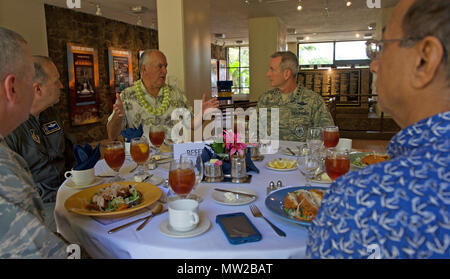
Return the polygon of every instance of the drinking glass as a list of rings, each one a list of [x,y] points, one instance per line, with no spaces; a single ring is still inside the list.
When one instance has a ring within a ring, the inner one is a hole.
[[[203,179],[203,161],[201,157],[201,155],[190,155],[186,153],[180,155],[180,160],[188,160],[188,159],[192,160],[195,174],[195,184],[192,191],[191,192],[188,196],[187,198],[195,200],[197,200],[199,203],[203,201],[202,197],[194,193],[196,191],[197,187],[201,182]]]
[[[114,178],[113,181],[120,181],[121,179],[119,175],[119,171],[123,164],[125,160],[125,152],[124,143],[120,141],[110,141],[105,144],[104,157],[105,160],[109,167],[115,171],[116,173]]]
[[[341,151],[336,150],[336,148],[329,148],[327,151],[327,155],[325,161],[325,168],[328,175],[333,181],[342,175],[348,172],[350,168],[350,162],[349,155],[347,150]]]
[[[150,150],[148,142],[146,138],[144,137],[138,137],[140,138],[135,138],[131,140],[131,144],[130,151],[132,159],[137,163],[138,167],[137,174],[135,175],[139,176],[143,176],[146,174],[144,170],[144,166],[148,159],[150,154]]]
[[[339,128],[336,126],[329,126],[323,128],[323,140],[325,147],[329,148],[332,147],[336,147],[339,141]]]
[[[165,136],[165,132],[164,127],[160,125],[155,125],[157,126],[150,126],[149,133],[149,138],[152,144],[156,149],[156,154],[159,154],[160,152],[159,148],[164,142]]]
[[[169,184],[172,190],[176,195],[170,199],[172,200],[179,199],[183,199],[187,197],[192,190],[195,184],[195,180],[196,180],[194,168],[192,160],[188,159],[182,159],[178,160],[174,160],[170,163],[169,180]]]
[[[314,177],[320,169],[321,165],[321,156],[314,151],[315,150],[305,145],[301,148],[301,149],[297,158],[297,161],[298,167],[300,171],[304,176],[306,180],[306,182],[305,186],[311,186],[310,182]]]
[[[306,142],[308,146],[311,150],[317,150],[321,148],[323,143],[322,134],[323,134],[322,129],[321,127],[311,127],[310,129],[309,127],[306,137]]]

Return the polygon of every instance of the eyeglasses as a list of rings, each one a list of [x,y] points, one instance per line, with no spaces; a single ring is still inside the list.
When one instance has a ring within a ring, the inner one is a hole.
[[[420,38],[408,38],[404,39],[400,39],[380,40],[368,40],[366,43],[366,52],[367,56],[371,59],[376,59],[377,55],[382,54],[383,47],[385,43],[398,41],[402,43],[410,42],[414,42],[415,41],[420,40]]]

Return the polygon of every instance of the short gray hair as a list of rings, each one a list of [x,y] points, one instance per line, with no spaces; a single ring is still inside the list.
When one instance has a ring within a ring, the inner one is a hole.
[[[26,55],[23,45],[27,44],[26,40],[22,36],[15,32],[6,28],[0,27],[0,80],[3,80],[7,75],[12,73],[18,75],[23,72],[24,63],[23,59]]]
[[[283,58],[281,60],[280,66],[283,71],[287,69],[291,71],[293,77],[295,80],[299,71],[299,65],[297,55],[290,51],[279,51],[271,55],[271,58],[275,58],[279,57]]]
[[[439,39],[444,49],[444,53],[442,61],[446,68],[447,76],[450,79],[450,60],[449,56],[450,46],[450,5],[448,1],[436,0],[415,0],[405,15],[402,23],[402,27],[405,39],[411,38],[414,39],[421,39],[427,36],[433,36]],[[408,46],[408,41],[402,44],[404,46]]]
[[[45,71],[44,66],[49,63],[53,63],[53,62],[49,57],[36,55],[37,56],[33,56],[34,67],[35,71],[35,75],[33,79],[33,82],[38,82],[42,84],[46,82],[48,78],[48,73]]]
[[[141,56],[139,62],[139,71],[142,75],[142,66],[144,65],[148,65],[150,56],[153,52],[158,52],[163,53],[157,49],[147,49],[146,51],[145,49]]]

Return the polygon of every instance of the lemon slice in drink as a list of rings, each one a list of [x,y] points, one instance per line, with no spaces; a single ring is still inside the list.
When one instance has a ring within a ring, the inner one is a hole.
[[[139,144],[138,145],[138,146],[140,150],[141,153],[146,153],[148,152],[148,148],[149,148],[147,144],[143,144],[141,143]]]

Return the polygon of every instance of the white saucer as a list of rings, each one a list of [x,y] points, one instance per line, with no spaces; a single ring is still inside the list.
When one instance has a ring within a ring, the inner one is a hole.
[[[70,179],[66,182],[65,186],[71,189],[76,189],[76,190],[88,188],[99,184],[105,181],[101,178],[99,177],[95,177],[97,178],[91,184],[85,185],[77,185]]]
[[[232,206],[240,205],[244,205],[252,202],[257,199],[255,198],[257,197],[252,197],[241,195],[239,195],[239,198],[234,200],[230,200],[226,199],[225,194],[227,193],[223,192],[215,191],[212,193],[212,197],[214,201],[220,204],[227,205],[234,205]],[[243,188],[231,188],[228,190],[233,191],[245,193],[256,195],[256,193],[251,190]]]
[[[201,214],[200,219],[200,221],[197,227],[190,231],[184,232],[175,231],[169,224],[169,220],[167,219],[160,223],[159,227],[159,231],[163,234],[169,237],[176,238],[189,238],[200,235],[207,231],[210,227],[211,223],[210,220]]]

